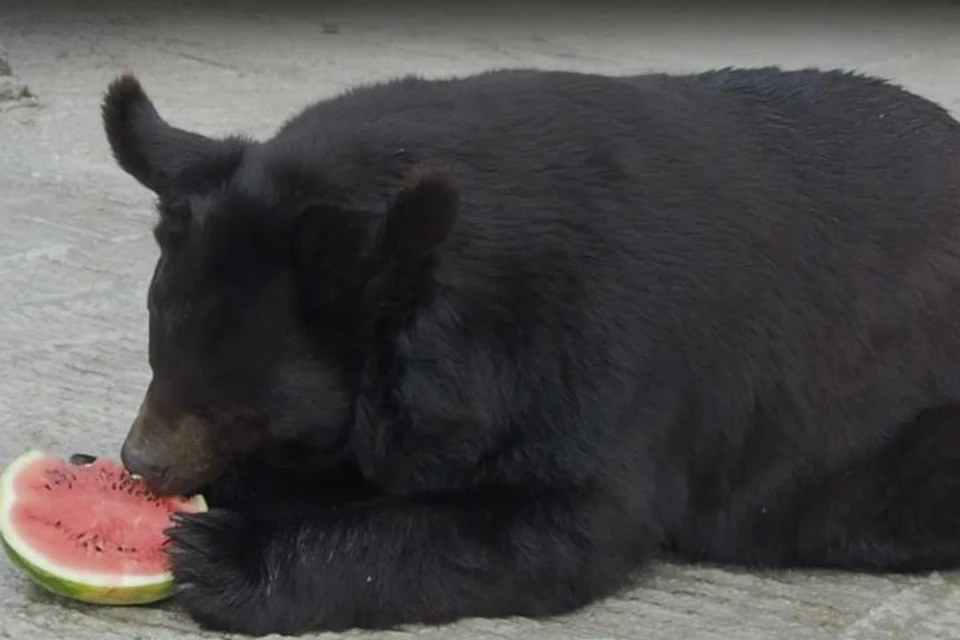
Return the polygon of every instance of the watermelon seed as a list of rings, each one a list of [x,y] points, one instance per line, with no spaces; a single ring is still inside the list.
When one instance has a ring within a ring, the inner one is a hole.
[[[46,490],[51,491],[52,491],[52,489],[50,485],[48,484],[43,485],[45,486]]]
[[[68,462],[74,465],[80,466],[84,466],[90,464],[96,461],[96,457],[88,454],[76,453],[68,457]]]

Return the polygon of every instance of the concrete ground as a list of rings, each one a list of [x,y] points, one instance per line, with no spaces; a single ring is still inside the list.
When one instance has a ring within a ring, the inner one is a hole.
[[[0,87],[29,87],[0,95],[0,465],[27,447],[116,455],[147,380],[145,290],[156,254],[150,234],[151,196],[113,165],[100,127],[98,103],[106,83],[122,69],[137,71],[161,110],[176,124],[214,134],[241,130],[264,136],[305,103],[363,81],[412,72],[441,76],[515,64],[606,71],[681,70],[730,65],[845,66],[887,76],[960,112],[960,4],[891,9],[761,9],[709,11],[669,1],[667,9],[607,7],[597,2],[492,2],[434,7],[424,4],[338,2],[311,9],[274,2],[220,3],[217,11],[191,9],[189,1],[157,2],[156,6],[119,4],[8,0],[0,7],[0,43],[5,43],[15,78],[0,78]],[[635,590],[574,615],[551,621],[467,621],[445,629],[418,629],[379,635],[384,638],[490,638],[825,639],[960,638],[960,575],[939,575],[903,578],[798,572],[757,574],[721,569],[660,566],[640,577]],[[8,564],[0,563],[0,638],[182,639],[205,637],[176,608],[101,609],[56,601],[36,590]]]

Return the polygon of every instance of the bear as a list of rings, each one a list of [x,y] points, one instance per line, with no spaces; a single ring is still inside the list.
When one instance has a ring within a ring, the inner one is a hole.
[[[126,72],[109,83],[102,106],[105,133],[117,165],[156,196],[158,260],[147,292],[149,386],[121,449],[122,462],[160,494],[204,493],[211,511],[174,517],[169,550],[178,601],[203,628],[251,635],[447,623],[469,617],[549,617],[577,610],[626,589],[657,557],[752,567],[833,567],[851,571],[918,572],[960,566],[960,202],[960,125],[944,108],[888,80],[848,70],[760,67],[619,76],[548,69],[508,68],[442,78],[404,76],[360,85],[289,115],[272,137],[210,136],[177,128],[162,117],[136,76]]]

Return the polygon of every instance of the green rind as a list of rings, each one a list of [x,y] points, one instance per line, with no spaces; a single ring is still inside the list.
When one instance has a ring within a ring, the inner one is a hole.
[[[172,579],[155,584],[132,587],[101,588],[77,583],[55,576],[36,567],[25,560],[0,536],[3,547],[11,561],[36,583],[47,591],[59,596],[78,601],[100,605],[138,605],[154,603],[170,598],[173,593]]]

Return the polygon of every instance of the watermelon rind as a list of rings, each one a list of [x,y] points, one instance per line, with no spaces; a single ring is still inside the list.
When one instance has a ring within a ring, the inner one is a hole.
[[[91,604],[106,605],[138,605],[158,602],[173,596],[173,575],[168,571],[145,576],[133,576],[70,570],[55,563],[42,554],[31,548],[28,541],[19,536],[9,516],[17,499],[13,487],[14,479],[22,468],[47,454],[35,449],[27,451],[10,463],[0,476],[0,541],[6,553],[13,563],[42,588],[59,596]],[[199,512],[207,511],[207,506],[202,494],[191,497],[194,509]]]

